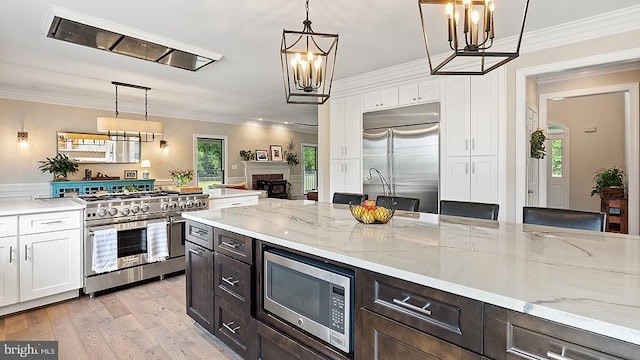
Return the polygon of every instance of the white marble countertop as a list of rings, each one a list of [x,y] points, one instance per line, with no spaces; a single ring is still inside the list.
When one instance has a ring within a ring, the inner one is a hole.
[[[251,195],[260,196],[265,191],[261,190],[247,190],[227,188],[214,188],[205,190],[205,193],[209,194],[209,198],[211,199],[226,198],[248,196],[253,196]]]
[[[84,202],[70,198],[32,199],[9,199],[0,199],[0,216],[18,215],[36,213],[83,209],[86,206]]]
[[[348,206],[314,201],[263,199],[259,205],[184,213],[183,217],[283,246],[460,295],[640,345],[640,237],[634,236],[470,219],[423,214],[417,220],[396,216],[386,225],[362,225],[350,215]]]

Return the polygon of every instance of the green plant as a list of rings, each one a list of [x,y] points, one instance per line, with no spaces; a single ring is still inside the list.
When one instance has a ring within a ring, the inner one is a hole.
[[[530,154],[531,157],[537,159],[544,159],[545,155],[546,155],[545,151],[545,147],[546,135],[542,129],[536,129],[531,135],[530,143],[531,147]]]
[[[66,178],[68,173],[75,174],[78,170],[78,164],[74,161],[70,159],[67,155],[59,153],[54,157],[39,161],[41,165],[38,167],[43,173],[47,172],[52,173],[56,177]]]
[[[176,182],[178,187],[179,186],[186,186],[192,179],[193,181],[194,174],[194,170],[192,169],[183,170],[177,169],[173,169],[175,170],[170,170],[169,173],[172,178],[172,180]]]
[[[293,151],[294,149],[294,143],[292,138],[290,142],[287,147],[287,151],[285,151],[285,157],[288,165],[291,166],[295,166],[299,164],[299,159],[298,161],[297,154]]]
[[[252,150],[240,150],[239,154],[241,158],[245,161],[255,160],[255,155]]]
[[[603,168],[597,171],[594,180],[595,184],[591,192],[591,196],[601,193],[603,188],[612,187],[624,187],[624,169],[615,166],[607,169]]]

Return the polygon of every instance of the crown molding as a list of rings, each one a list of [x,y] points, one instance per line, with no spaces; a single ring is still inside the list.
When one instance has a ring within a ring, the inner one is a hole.
[[[520,55],[547,49],[636,30],[640,29],[640,5],[626,8],[548,28],[524,33],[520,51]],[[339,97],[357,94],[372,89],[399,84],[404,82],[420,80],[430,77],[426,53],[424,58],[347,78],[334,80],[333,87],[333,96]],[[497,50],[514,49],[517,41],[517,36],[512,36],[494,44]],[[434,62],[440,63],[449,53],[437,55],[433,57]],[[457,69],[463,69],[466,64],[461,64]]]

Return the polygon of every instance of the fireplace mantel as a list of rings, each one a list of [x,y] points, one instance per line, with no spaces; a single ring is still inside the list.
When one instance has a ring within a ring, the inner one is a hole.
[[[290,180],[290,169],[289,165],[285,162],[281,161],[242,161],[245,167],[245,178],[247,184],[252,184],[253,175],[276,174],[282,174],[282,178],[285,180]]]

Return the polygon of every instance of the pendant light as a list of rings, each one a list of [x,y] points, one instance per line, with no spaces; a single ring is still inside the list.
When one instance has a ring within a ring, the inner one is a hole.
[[[163,125],[159,122],[147,120],[148,112],[148,99],[147,94],[150,88],[137,85],[128,84],[115,81],[111,83],[115,86],[115,118],[97,117],[97,131],[102,132],[107,132],[110,137],[113,136],[118,140],[123,139],[128,136],[138,136],[141,142],[153,142],[156,135],[161,135],[163,130]],[[145,92],[145,121],[138,120],[118,118],[118,86],[122,86],[144,90]]]
[[[338,34],[316,33],[311,29],[311,22],[309,18],[309,0],[305,0],[306,18],[303,22],[304,27],[302,31],[283,30],[283,34],[281,46],[281,62],[287,103],[302,104],[323,104],[329,99],[333,77],[338,41]]]
[[[529,0],[511,0],[507,1],[481,0],[418,0],[421,22],[431,75],[483,75],[497,68],[518,57],[529,4]],[[511,13],[521,10],[522,18],[506,18],[506,8]],[[507,39],[499,34],[518,29],[518,35]],[[446,58],[436,65],[433,57],[442,51]],[[500,14],[500,5],[505,11]],[[448,50],[452,50],[449,54],[444,53]]]

